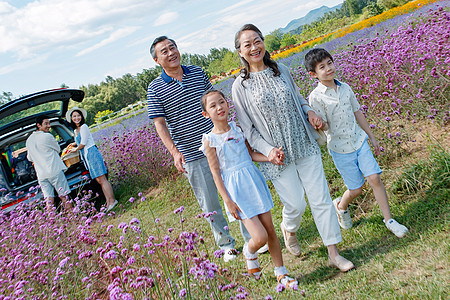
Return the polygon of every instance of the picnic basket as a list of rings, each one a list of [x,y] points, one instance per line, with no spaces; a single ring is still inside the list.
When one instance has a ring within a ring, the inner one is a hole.
[[[69,152],[70,148],[72,148],[72,146],[70,144],[68,147],[64,149],[62,153],[61,158],[65,164],[68,168],[72,165],[76,164],[76,163],[80,162],[80,155],[79,151],[71,152]]]

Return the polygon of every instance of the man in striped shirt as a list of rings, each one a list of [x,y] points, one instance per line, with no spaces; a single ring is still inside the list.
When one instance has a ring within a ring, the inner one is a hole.
[[[229,261],[236,258],[235,239],[229,234],[227,222],[223,215],[216,187],[206,158],[199,149],[202,139],[202,134],[210,132],[213,126],[212,122],[202,116],[200,99],[204,92],[210,90],[212,86],[208,78],[199,66],[181,66],[181,56],[174,41],[164,36],[155,39],[151,46],[150,51],[153,58],[163,69],[162,74],[150,83],[147,91],[148,111],[149,118],[153,120],[158,134],[166,147],[173,157],[175,167],[186,175],[197,199],[204,213],[218,212],[211,216],[209,222],[217,245],[224,250],[224,260]]]

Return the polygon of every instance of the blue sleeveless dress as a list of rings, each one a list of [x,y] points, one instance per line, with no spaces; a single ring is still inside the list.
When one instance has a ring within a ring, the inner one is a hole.
[[[207,134],[203,134],[202,140],[203,146],[199,149],[205,153],[204,143],[206,138],[209,142],[211,147],[215,147],[219,162],[222,179],[230,197],[239,207],[242,211],[238,214],[243,219],[249,219],[260,214],[270,211],[274,206],[270,192],[263,175],[257,167],[253,163],[245,143],[245,138],[242,131],[233,121],[229,123],[231,128],[228,132],[221,134],[216,134],[211,132]],[[228,218],[230,222],[236,220],[229,212],[227,207],[225,207]]]
[[[96,178],[107,173],[107,170],[102,156],[100,152],[96,146],[92,146],[88,148],[89,149],[84,148],[80,150],[82,159],[86,167],[89,171],[91,179]],[[76,143],[79,145],[81,142],[81,134],[78,134],[75,138]]]

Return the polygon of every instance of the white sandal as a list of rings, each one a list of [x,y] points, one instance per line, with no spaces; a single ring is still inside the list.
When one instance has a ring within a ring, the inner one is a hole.
[[[282,275],[277,276],[277,279],[278,283],[282,284],[288,288],[290,288],[294,289],[294,286],[298,288],[298,281],[295,279],[290,277],[286,274]]]
[[[246,262],[248,273],[258,280],[260,278],[261,272],[260,266],[259,262],[257,258],[257,253],[252,254],[248,251],[248,244],[244,245],[243,253],[246,260]]]
[[[257,257],[249,259],[247,258],[246,257],[247,267],[248,273],[253,276],[256,280],[260,279],[261,272],[260,265],[257,259]]]

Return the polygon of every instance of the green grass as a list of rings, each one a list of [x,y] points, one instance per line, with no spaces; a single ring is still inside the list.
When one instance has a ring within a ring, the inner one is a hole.
[[[387,230],[382,221],[382,215],[369,189],[365,187],[363,194],[351,207],[354,224],[352,229],[342,231],[343,242],[338,245],[341,254],[354,262],[357,269],[344,274],[327,266],[327,251],[320,238],[314,223],[309,207],[303,217],[300,229],[297,234],[304,253],[298,258],[289,254],[285,248],[279,226],[281,219],[282,206],[277,195],[271,186],[275,206],[272,212],[274,224],[283,249],[284,263],[299,280],[299,289],[306,289],[306,296],[317,299],[448,299],[449,281],[449,244],[448,240],[449,224],[450,172],[450,154],[444,149],[436,147],[430,151],[430,157],[405,167],[398,176],[393,172],[384,172],[382,177],[388,187],[388,193],[393,216],[410,229],[410,233],[403,239],[399,239]],[[207,251],[211,254],[216,249],[209,227],[205,221],[195,217],[201,212],[189,184],[184,176],[180,176],[175,179],[167,179],[163,181],[146,196],[150,199],[138,204],[127,205],[127,210],[111,222],[128,221],[135,216],[141,220],[143,229],[151,232],[155,218],[160,218],[160,228],[180,227],[179,219],[173,215],[173,211],[181,205],[185,206],[184,216],[188,220],[183,224],[184,230],[189,231],[196,229],[203,234]],[[285,291],[279,294],[275,291],[276,282],[269,253],[259,256],[264,274],[259,282],[242,275],[246,270],[242,255],[234,262],[226,264],[222,260],[213,258],[218,265],[228,269],[226,280],[244,285],[254,299],[262,299],[269,294],[278,299],[297,299],[302,297],[299,292]],[[328,155],[324,152],[324,166],[333,196],[341,195],[346,190]],[[237,222],[230,224],[230,229],[237,242],[237,248],[242,249],[243,242]]]

